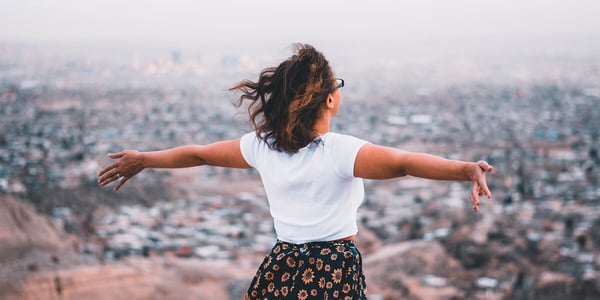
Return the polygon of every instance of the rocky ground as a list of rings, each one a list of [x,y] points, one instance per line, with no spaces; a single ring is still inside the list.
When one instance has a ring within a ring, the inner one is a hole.
[[[240,299],[262,258],[257,256],[239,257],[235,260],[205,260],[197,258],[182,258],[166,255],[145,258],[134,256],[117,261],[103,261],[77,253],[79,238],[62,230],[50,218],[36,212],[34,207],[18,199],[5,196],[0,198],[0,298],[5,299],[234,299]],[[559,263],[539,251],[535,257],[527,257],[528,252],[520,248],[521,241],[502,242],[497,229],[511,230],[512,225],[495,220],[487,221],[483,218],[472,224],[465,222],[465,227],[456,229],[457,234],[445,240],[413,240],[384,244],[375,233],[366,228],[361,228],[359,247],[363,254],[370,299],[599,299],[598,281],[586,281],[553,271],[549,262]],[[473,225],[488,233],[479,239],[463,234]],[[481,275],[481,270],[503,280],[493,287]]]

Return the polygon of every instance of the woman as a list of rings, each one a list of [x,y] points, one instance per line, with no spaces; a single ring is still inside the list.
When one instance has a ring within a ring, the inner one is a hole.
[[[277,66],[262,71],[257,82],[245,80],[230,89],[242,92],[237,105],[250,100],[248,111],[255,131],[244,135],[238,139],[203,145],[182,146],[162,151],[144,152],[129,150],[108,155],[115,161],[99,172],[98,184],[105,185],[117,180],[116,190],[145,168],[181,168],[205,165],[235,168],[255,168],[259,171],[266,193],[278,240],[259,268],[246,294],[246,299],[339,299],[366,299],[366,286],[363,273],[361,256],[355,245],[357,230],[357,210],[364,197],[363,179],[389,179],[407,175],[438,180],[460,180],[473,182],[470,197],[473,209],[477,213],[481,195],[491,198],[485,176],[494,169],[484,161],[474,162],[456,161],[421,153],[414,153],[373,144],[352,136],[329,132],[330,124],[340,107],[340,88],[344,86],[344,81],[335,77],[325,57],[310,45],[298,44],[294,55]]]

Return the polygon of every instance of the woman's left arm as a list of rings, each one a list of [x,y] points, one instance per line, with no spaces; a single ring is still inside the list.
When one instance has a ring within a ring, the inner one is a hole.
[[[470,199],[473,205],[473,209],[477,212],[480,201],[480,196],[485,195],[490,199],[492,195],[487,185],[486,178],[486,173],[491,172],[494,168],[484,161],[470,162],[446,159],[441,157],[423,153],[410,152],[398,149],[370,144],[366,144],[360,150],[356,158],[354,170],[355,176],[368,179],[387,179],[409,175],[428,179],[439,180],[472,181],[473,186],[470,195]]]

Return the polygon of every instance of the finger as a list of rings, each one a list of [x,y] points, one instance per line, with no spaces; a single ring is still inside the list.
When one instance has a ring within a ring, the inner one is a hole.
[[[113,159],[116,159],[121,157],[126,153],[123,151],[119,151],[121,152],[113,153],[109,153],[108,156]]]
[[[479,195],[481,196],[485,195],[487,196],[486,192],[481,186],[480,184]]]
[[[117,191],[124,183],[128,181],[129,178],[127,177],[122,177],[122,180],[115,186],[114,191]]]
[[[120,174],[119,169],[116,167],[108,171],[100,177],[99,176],[98,182],[102,185],[104,185],[113,181],[119,178],[123,174]]]
[[[121,176],[117,173],[114,174],[110,176],[107,176],[103,178],[102,179],[99,183],[101,186],[104,186],[110,183],[119,179],[120,177]]]
[[[487,197],[489,199],[493,198],[492,197],[492,194],[488,187],[484,175],[483,180],[478,181],[478,183],[480,187],[483,192]]]
[[[478,196],[473,196],[472,205],[474,209],[478,207],[480,205],[480,201]]]
[[[474,178],[474,182],[475,182],[480,186],[480,190],[486,195],[489,200],[492,196],[491,192],[487,186],[486,175],[487,172],[491,172],[494,168],[488,164],[484,161],[479,161],[478,164],[483,171],[485,171],[480,175],[482,176],[477,176]],[[480,195],[482,195],[481,192]]]
[[[479,195],[480,186],[479,186],[476,181],[473,185],[472,192],[471,191],[472,201],[474,206],[478,206],[480,203],[480,199]]]
[[[471,189],[471,194],[473,198],[473,200],[475,200],[479,198],[479,193],[480,187],[478,183],[477,182],[473,182],[472,191]]]
[[[117,167],[117,166],[116,166],[111,169],[107,171],[101,176],[99,177],[98,182],[101,183],[107,180],[116,176],[118,178],[120,173]]]
[[[101,170],[96,174],[99,176],[100,176],[109,171],[117,166],[117,162],[114,162],[112,163]],[[119,158],[123,156],[124,154],[123,150],[122,152],[114,153],[109,153],[108,156],[113,159]]]
[[[102,170],[98,171],[97,176],[101,176],[107,172],[115,168],[116,166],[116,162],[115,162],[113,163],[112,163],[104,168]]]
[[[476,200],[473,195],[474,194],[470,194],[470,200],[472,204],[472,208],[474,212],[477,212],[478,210],[478,205],[476,204]]]
[[[492,166],[488,163],[486,161],[480,160],[482,161],[478,161],[478,165],[481,169],[483,171],[486,173],[491,172],[494,170],[493,166]]]

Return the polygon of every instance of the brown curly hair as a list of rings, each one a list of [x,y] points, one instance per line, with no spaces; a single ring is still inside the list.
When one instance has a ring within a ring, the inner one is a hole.
[[[248,107],[249,117],[258,137],[267,143],[271,149],[283,152],[294,153],[306,146],[318,136],[313,128],[322,111],[328,96],[337,88],[333,74],[328,62],[322,53],[316,50],[313,46],[306,44],[295,44],[295,54],[275,67],[266,68],[260,72],[258,82],[244,80],[232,87],[230,91],[239,90],[243,93],[236,103],[237,108],[241,106],[246,99],[252,101]]]

